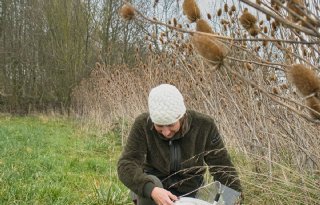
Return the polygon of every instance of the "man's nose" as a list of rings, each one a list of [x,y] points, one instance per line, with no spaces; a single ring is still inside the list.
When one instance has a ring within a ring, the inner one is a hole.
[[[169,136],[171,132],[169,128],[167,127],[163,127],[162,132],[163,135],[165,136]]]

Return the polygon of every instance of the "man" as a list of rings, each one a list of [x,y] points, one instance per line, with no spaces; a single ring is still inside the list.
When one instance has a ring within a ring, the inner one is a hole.
[[[149,113],[144,113],[137,117],[131,129],[127,143],[118,162],[118,175],[121,181],[132,191],[137,195],[137,205],[171,205],[182,195],[191,197],[195,197],[196,191],[203,183],[203,176],[207,166],[214,179],[229,187],[241,192],[241,186],[237,174],[215,124],[211,117],[192,110],[186,110],[183,97],[179,90],[175,86],[167,84],[162,84],[150,90],[148,101]]]

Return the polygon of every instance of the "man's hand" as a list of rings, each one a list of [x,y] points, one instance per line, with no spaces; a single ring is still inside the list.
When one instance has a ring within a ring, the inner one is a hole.
[[[154,200],[157,205],[174,205],[174,201],[178,200],[178,197],[174,195],[170,192],[162,188],[156,187],[152,190],[151,195],[152,199]]]

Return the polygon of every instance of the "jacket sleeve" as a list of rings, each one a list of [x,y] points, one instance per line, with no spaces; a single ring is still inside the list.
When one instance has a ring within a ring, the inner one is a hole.
[[[231,188],[240,192],[242,191],[241,185],[238,176],[237,172],[232,162],[229,154],[227,151],[220,135],[215,124],[213,122],[210,130],[208,138],[206,145],[206,149],[205,162],[209,166],[209,170],[214,179]]]
[[[145,135],[144,129],[145,123],[142,117],[138,117],[135,121],[133,125],[129,134],[127,142],[122,153],[118,162],[117,168],[118,176],[122,183],[139,196],[150,197],[150,193],[155,185],[152,180],[148,175],[144,173],[143,168],[143,164],[145,160],[145,157],[147,153],[147,141]]]

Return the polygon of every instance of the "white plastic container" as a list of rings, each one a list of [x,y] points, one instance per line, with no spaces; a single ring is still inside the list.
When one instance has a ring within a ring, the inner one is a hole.
[[[188,197],[182,197],[177,201],[174,203],[177,205],[213,205],[205,201],[199,199]]]

